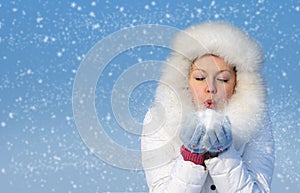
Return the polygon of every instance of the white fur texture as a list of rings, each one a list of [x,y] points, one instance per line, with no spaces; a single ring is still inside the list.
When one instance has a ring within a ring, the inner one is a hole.
[[[235,66],[237,70],[237,79],[236,90],[224,112],[229,118],[232,125],[232,129],[234,145],[238,151],[253,137],[261,126],[266,115],[266,96],[264,83],[260,73],[260,69],[262,65],[264,57],[261,47],[243,31],[230,24],[219,22],[209,22],[194,26],[178,34],[175,38],[172,46],[173,50],[172,54],[168,59],[163,69],[161,80],[156,93],[155,105],[150,112],[152,116],[152,122],[144,126],[146,133],[160,130],[162,135],[169,134],[170,140],[174,140],[175,153],[179,147],[180,142],[178,136],[181,127],[180,125],[183,115],[196,110],[192,102],[192,98],[188,86],[188,75],[191,64],[193,60],[206,54],[213,54],[222,58],[231,65]],[[155,114],[151,112],[161,112],[161,114]]]

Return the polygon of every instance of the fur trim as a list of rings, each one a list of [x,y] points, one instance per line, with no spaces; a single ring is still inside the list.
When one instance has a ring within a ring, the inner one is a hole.
[[[173,52],[163,68],[162,77],[157,89],[154,110],[156,112],[163,112],[163,114],[152,114],[152,116],[159,116],[159,118],[154,117],[153,121],[160,120],[159,122],[146,126],[152,131],[157,130],[157,126],[170,136],[174,143],[177,152],[180,142],[178,136],[180,128],[180,122],[185,114],[196,110],[192,102],[190,92],[188,89],[188,75],[191,64],[193,60],[206,54],[213,54],[222,58],[237,69],[237,81],[235,93],[232,97],[224,113],[228,116],[232,124],[232,128],[234,143],[237,150],[243,147],[257,132],[261,126],[266,114],[266,95],[263,80],[260,74],[260,69],[263,62],[263,53],[261,47],[244,32],[230,24],[219,22],[209,22],[194,26],[186,30],[179,33],[175,38],[172,46]],[[164,118],[165,122],[160,121]]]
[[[264,55],[261,48],[259,44],[253,40],[243,31],[233,26],[233,25],[222,22],[208,22],[199,25],[193,26],[184,31],[183,31],[176,36],[172,46],[173,50],[181,54],[186,58],[191,61],[206,54],[213,54],[218,56],[222,58],[231,65],[236,66],[237,70],[241,72],[255,72],[259,71],[264,59]]]

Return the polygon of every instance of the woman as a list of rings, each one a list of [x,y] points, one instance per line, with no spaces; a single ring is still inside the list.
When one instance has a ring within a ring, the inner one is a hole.
[[[190,28],[180,33],[175,37],[172,48],[174,50],[163,68],[161,79],[156,92],[155,105],[147,112],[144,122],[142,141],[142,158],[148,185],[151,193],[165,192],[174,193],[199,193],[216,192],[220,193],[237,192],[270,192],[270,187],[274,165],[274,142],[267,113],[266,92],[260,71],[263,61],[263,53],[259,45],[244,32],[229,24],[218,22],[208,22]]]

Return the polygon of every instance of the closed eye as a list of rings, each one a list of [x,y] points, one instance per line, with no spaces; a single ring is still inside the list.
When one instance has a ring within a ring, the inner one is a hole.
[[[230,80],[228,79],[218,78],[217,80],[222,82],[226,83]]]
[[[200,81],[206,80],[205,79],[205,77],[195,77],[195,80]]]

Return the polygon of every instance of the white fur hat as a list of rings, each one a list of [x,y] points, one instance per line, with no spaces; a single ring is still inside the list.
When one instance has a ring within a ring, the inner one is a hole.
[[[162,164],[176,157],[182,143],[179,137],[180,130],[182,129],[181,124],[182,118],[189,113],[197,111],[192,101],[192,97],[189,88],[189,72],[192,62],[197,58],[207,54],[211,54],[216,55],[222,58],[231,65],[236,67],[237,72],[235,92],[223,113],[228,116],[232,125],[233,143],[236,149],[241,152],[247,143],[258,135],[260,130],[269,127],[267,116],[266,106],[266,95],[264,83],[260,71],[264,59],[262,50],[258,43],[253,40],[243,31],[230,24],[222,22],[209,22],[190,27],[186,31],[182,31],[175,37],[172,47],[173,50],[171,55],[163,66],[162,73],[156,92],[155,103],[146,116],[147,124],[144,124],[143,131],[143,135],[152,134],[153,139],[164,142],[163,148],[150,144],[154,149],[153,153],[143,152],[143,164]]]
[[[177,52],[178,52],[191,61],[206,54],[211,54],[216,55],[222,58],[227,62],[232,65],[236,67],[238,71],[249,72],[255,72],[259,71],[264,59],[264,55],[262,50],[259,44],[248,36],[245,32],[241,30],[230,24],[222,22],[209,22],[193,26],[184,31],[183,31],[176,36],[173,42],[172,49]]]
[[[240,147],[244,142],[249,140],[261,127],[262,122],[265,118],[266,114],[266,92],[263,79],[261,75],[260,71],[264,58],[263,52],[259,44],[248,36],[247,33],[229,24],[222,22],[208,22],[191,27],[186,30],[180,32],[175,38],[172,45],[173,52],[163,67],[161,81],[157,89],[154,110],[159,111],[156,109],[163,108],[163,112],[167,112],[165,116],[167,121],[164,126],[169,133],[174,133],[174,128],[178,127],[181,116],[189,112],[196,110],[191,98],[190,92],[188,88],[188,75],[192,62],[197,58],[207,54],[211,54],[216,55],[222,58],[231,65],[236,67],[237,73],[237,82],[234,95],[232,96],[228,105],[224,113],[230,118],[233,128],[234,142],[236,147]],[[162,122],[157,120],[157,124],[150,129],[156,128]]]

